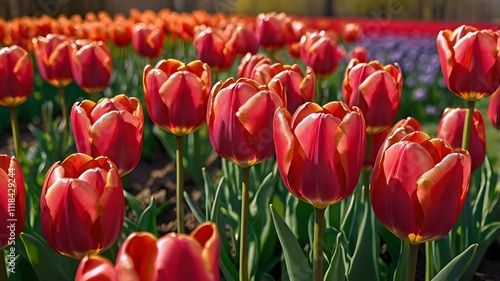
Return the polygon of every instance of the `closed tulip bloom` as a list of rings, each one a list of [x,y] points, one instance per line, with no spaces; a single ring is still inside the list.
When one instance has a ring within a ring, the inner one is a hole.
[[[162,53],[165,34],[161,28],[152,24],[137,23],[132,30],[132,37],[131,39],[133,47],[139,55],[152,59],[156,58]]]
[[[272,138],[272,117],[276,109],[281,106],[285,106],[285,99],[281,84],[277,83],[275,88],[260,84],[253,80],[245,78],[241,78],[235,81],[232,77],[225,81],[219,81],[212,89],[209,99],[207,118],[209,137],[213,148],[220,156],[233,162],[242,167],[248,167],[262,162],[274,155],[274,144]]]
[[[279,49],[285,46],[287,42],[285,25],[285,21],[288,16],[284,13],[278,13],[280,14],[274,13],[261,14],[257,15],[255,27],[256,31],[256,37],[259,45],[267,49]]]
[[[96,103],[89,100],[85,100],[79,103],[75,103],[72,108],[70,116],[76,147],[78,152],[87,154],[93,157],[106,156],[116,165],[119,173],[122,176],[128,173],[134,169],[140,159],[142,149],[143,131],[144,122],[143,111],[140,101],[134,97],[129,98],[124,95],[118,95],[113,98],[103,98]]]
[[[437,137],[445,140],[455,149],[460,150],[462,146],[462,140],[464,127],[464,123],[467,109],[463,108],[446,108],[440,121],[438,128]],[[474,171],[483,164],[486,152],[486,134],[484,120],[480,111],[475,108],[472,117],[472,126],[470,132],[469,146],[468,150],[471,158],[471,163],[472,171]]]
[[[500,130],[500,90],[499,90],[490,97],[490,100],[488,108],[488,116],[491,123],[493,127],[494,127],[498,130]]]
[[[49,168],[44,180],[40,202],[42,231],[45,239],[50,246],[59,253],[78,259],[82,258],[88,254],[95,254],[104,251],[113,245],[120,235],[124,219],[124,196],[119,174],[114,164],[106,157],[93,158],[87,154],[76,153],[69,156],[61,162],[57,162]]]
[[[150,65],[146,66],[143,73],[143,86],[149,115],[154,123],[164,130],[177,136],[182,136],[190,133],[198,129],[204,124],[211,85],[211,75],[210,68],[206,63],[196,60],[186,64],[173,59],[161,60],[154,68]]]
[[[319,209],[325,208],[331,204],[337,203],[352,194],[356,186],[362,168],[365,149],[365,139],[366,135],[364,119],[360,110],[355,107],[351,109],[343,102],[330,102],[322,107],[314,103],[307,103],[298,108],[292,117],[286,109],[281,108],[276,111],[273,122],[273,133],[279,172],[286,187],[293,195]]]
[[[34,69],[33,64],[28,53],[23,49],[16,45],[0,49],[0,106],[15,107],[23,103],[28,99],[32,92],[33,88]]]
[[[76,83],[85,91],[90,94],[98,93],[107,87],[112,73],[112,65],[111,56],[109,50],[102,41],[93,41],[91,42],[83,40],[78,40],[72,43],[71,62],[72,73]]]
[[[25,188],[24,179],[21,166],[17,159],[1,153],[0,158],[0,209],[0,249],[3,249],[11,245],[15,246],[15,240],[19,235],[23,229],[25,222],[25,214],[26,210],[25,203]]]
[[[229,24],[224,31],[230,35],[228,36],[234,37],[234,47],[236,54],[242,56],[248,54],[246,53],[256,54],[258,50],[259,46],[258,42],[255,35],[255,31],[249,25],[237,24]]]
[[[304,75],[298,65],[285,65],[277,64],[278,67],[275,67],[275,71],[280,71],[274,75],[268,84],[272,87],[276,87],[275,84],[279,82],[284,88],[286,99],[286,107],[288,111],[292,113],[295,112],[298,107],[307,102],[311,102],[313,100],[316,78],[312,68],[308,67],[306,69],[306,74]]]
[[[130,44],[132,36],[131,22],[122,15],[118,15],[110,24],[107,28],[107,32],[110,39],[116,46],[120,47],[124,47]]]
[[[372,61],[368,63],[359,63],[356,59],[352,59],[347,68],[343,84],[343,97],[345,102],[350,106],[358,106],[364,114],[367,130],[367,134],[374,134],[388,129],[394,121],[401,101],[402,85],[402,73],[398,64],[384,66],[377,61]]]
[[[181,234],[171,233],[161,237],[157,240],[155,236],[146,232],[136,232],[129,235],[125,240],[121,246],[116,259],[116,269],[119,280],[158,281],[194,280],[205,281],[219,281],[219,251],[220,237],[216,225],[212,223],[207,222],[196,228],[189,236]]]
[[[101,256],[97,255],[90,256],[85,256],[81,261],[78,267],[75,277],[74,281],[118,281],[116,272],[113,264],[107,259]]]
[[[450,30],[441,30],[437,37],[437,47],[444,79],[449,90],[458,96],[468,101],[475,101],[489,96],[495,92],[500,85],[500,55],[499,50],[500,38],[499,34],[489,30],[479,30],[470,26],[463,25],[452,31]]]
[[[213,69],[217,71],[227,71],[232,65],[236,55],[236,50],[234,46],[236,37],[232,37],[224,32],[222,29],[209,27],[203,25],[195,27],[194,43],[196,50],[198,59],[207,64]]]
[[[471,161],[468,152],[464,150],[455,151],[447,142],[441,139],[432,139],[423,132],[418,131],[409,134],[383,151],[377,159],[374,168],[370,189],[372,206],[375,214],[378,219],[387,229],[400,238],[413,245],[438,239],[446,235],[450,231],[459,215],[467,193],[469,184]]]
[[[248,52],[241,60],[237,72],[237,78],[249,78],[255,80],[257,79],[256,72],[260,65],[273,65],[272,61],[266,56],[262,54],[258,54],[254,55]],[[263,84],[267,84],[263,81],[257,81]]]
[[[313,68],[316,75],[324,77],[328,76],[335,72],[341,59],[345,56],[345,50],[337,45],[337,40],[336,35],[332,32],[327,32],[323,31],[317,32],[309,32],[302,36],[299,44],[301,60],[307,65]]]
[[[359,40],[362,34],[362,27],[357,23],[347,23],[343,26],[341,35],[343,41],[350,44],[355,43]]]
[[[351,51],[350,55],[350,59],[354,59],[358,60],[358,62],[362,63],[366,63],[369,61],[369,57],[368,52],[365,47],[357,46]]]
[[[65,35],[50,34],[45,37],[41,37],[33,38],[34,54],[41,77],[47,82],[53,86],[59,88],[65,87],[73,81],[72,71],[71,73],[70,54],[71,42]]]

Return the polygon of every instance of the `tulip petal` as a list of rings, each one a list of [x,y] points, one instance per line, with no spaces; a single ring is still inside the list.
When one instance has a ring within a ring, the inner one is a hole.
[[[127,237],[122,244],[116,258],[116,269],[118,277],[120,281],[148,281],[152,279],[156,269],[154,265],[158,255],[157,239],[150,233],[146,232],[134,232]]]
[[[107,259],[101,256],[95,255],[90,256],[85,256],[81,261],[76,272],[75,281],[118,281],[116,272],[114,267],[112,263]],[[119,280],[122,281],[122,279]]]

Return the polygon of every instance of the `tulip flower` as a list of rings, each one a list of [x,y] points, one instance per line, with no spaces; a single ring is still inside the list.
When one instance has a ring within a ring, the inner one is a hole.
[[[78,259],[82,258],[88,254],[96,254],[107,249],[113,245],[120,235],[124,219],[124,199],[123,190],[118,171],[113,163],[106,157],[93,158],[87,154],[76,153],[69,156],[61,162],[57,162],[50,167],[44,180],[40,202],[40,210],[43,235],[48,244],[59,253]]]
[[[71,61],[72,73],[76,83],[85,91],[90,94],[98,93],[107,87],[112,73],[112,65],[111,56],[109,50],[102,41],[94,41],[90,42],[83,40],[78,40],[72,43]]]
[[[256,70],[259,69],[259,65],[271,65],[273,64],[270,58],[262,54],[254,55],[247,53],[241,60],[237,72],[237,78],[249,78],[257,81],[262,84],[267,84],[268,81],[261,81],[257,80],[258,78],[256,74]]]
[[[112,23],[111,22],[107,29],[108,36],[115,45],[119,47],[124,47],[130,44],[132,37],[132,30],[130,21],[126,19],[123,15],[118,15]]]
[[[203,25],[195,27],[194,43],[197,53],[198,59],[207,64],[215,71],[227,71],[232,65],[236,55],[236,50],[234,46],[236,38],[228,35],[222,29],[209,27]]]
[[[416,131],[422,131],[421,125],[415,118],[411,117],[406,117],[408,118],[402,119],[395,124],[389,132],[389,134],[384,141],[383,146],[379,149],[379,153],[384,151],[390,146],[395,143],[399,141],[407,135]]]
[[[473,102],[489,96],[495,92],[500,85],[500,54],[498,50],[499,46],[500,38],[499,34],[489,30],[479,30],[470,26],[463,25],[452,31],[450,30],[441,30],[437,37],[437,45],[438,53],[445,82],[450,91],[456,95],[468,101]]]
[[[207,109],[208,98],[211,86],[211,76],[210,67],[206,64],[198,60],[185,64],[179,61],[172,59],[159,61],[154,68],[150,65],[146,66],[143,73],[143,85],[148,112],[153,122],[164,130],[177,136],[182,136],[190,133],[201,127],[204,123]]]
[[[78,152],[87,154],[93,157],[102,156],[107,156],[117,167],[118,171],[121,176],[127,174],[134,169],[140,159],[142,148],[143,132],[144,120],[142,107],[140,101],[134,97],[129,98],[124,95],[118,95],[113,98],[103,98],[96,103],[89,100],[85,100],[79,103],[75,103],[71,111],[71,121],[76,147]]]
[[[133,47],[139,55],[152,59],[156,58],[162,53],[165,34],[162,29],[152,24],[147,25],[143,23],[137,23],[132,30],[132,35],[131,39]]]
[[[232,161],[242,167],[248,167],[262,162],[274,155],[274,145],[272,139],[272,117],[277,107],[285,105],[281,84],[276,83],[276,88],[272,88],[262,85],[251,79],[241,78],[235,81],[232,77],[225,81],[219,81],[213,88],[209,98],[209,105],[207,113],[207,121],[210,141],[215,151],[222,157]]]
[[[33,88],[34,67],[29,55],[26,51],[17,45],[11,46],[0,49],[0,106],[15,107],[23,103],[28,99],[32,92]]]
[[[220,239],[216,224],[210,223],[204,223],[194,230],[189,236],[180,234],[171,233],[162,237],[157,240],[152,234],[144,232],[134,233],[128,236],[121,246],[116,259],[116,269],[119,279],[127,277],[133,277],[132,280],[203,280],[219,280],[219,249]]]
[[[440,121],[438,128],[437,137],[446,140],[454,149],[459,150],[462,146],[462,142],[465,118],[467,109],[461,108],[446,108]],[[472,117],[473,121],[470,136],[470,144],[468,152],[470,153],[472,171],[474,171],[483,164],[486,152],[486,134],[484,120],[480,111],[475,108]]]
[[[488,108],[488,116],[491,123],[497,130],[500,130],[500,91],[495,92],[490,98],[490,100]]]
[[[15,240],[19,235],[23,229],[25,222],[25,214],[26,210],[25,203],[25,188],[24,179],[21,166],[17,159],[1,153],[0,158],[0,185],[2,189],[0,193],[0,228],[0,249],[15,245]]]
[[[230,24],[225,28],[225,32],[229,34],[229,36],[234,37],[234,45],[235,53],[242,56],[248,54],[246,53],[256,54],[258,50],[259,46],[258,42],[255,35],[255,31],[248,25],[238,24]]]
[[[64,35],[50,34],[45,37],[41,37],[33,38],[34,54],[41,77],[50,84],[55,87],[60,88],[66,87],[70,83],[73,81],[70,62],[70,52],[71,44],[68,38]]]
[[[363,63],[367,63],[369,60],[369,56],[367,51],[366,48],[360,46],[356,46],[351,52],[350,55],[350,59],[355,59],[359,61],[357,62]]]
[[[255,27],[256,31],[256,36],[260,46],[262,46],[267,49],[274,50],[279,49],[285,46],[287,42],[286,39],[286,35],[284,26],[287,15],[284,13],[278,13],[280,14],[274,13],[261,14],[257,15]]]
[[[314,280],[323,280],[323,252],[322,248],[323,234],[323,221],[325,209],[331,204],[337,203],[352,194],[358,182],[363,163],[366,130],[363,116],[360,110],[355,107],[351,109],[343,102],[330,102],[322,107],[314,103],[306,103],[297,109],[292,117],[286,109],[280,107],[275,113],[273,120],[273,138],[275,143],[277,164],[282,179],[287,189],[296,197],[314,206],[315,210],[315,225],[313,243],[313,264]]]
[[[402,85],[402,73],[398,64],[384,66],[377,61],[372,61],[368,63],[359,63],[356,59],[352,59],[347,68],[343,84],[343,93],[344,101],[350,106],[358,106],[364,114],[368,135],[379,133],[389,128],[395,120],[401,99]]]
[[[83,257],[78,267],[75,277],[74,281],[95,281],[99,280],[108,281],[118,281],[116,272],[113,264],[107,259],[101,256],[97,255]]]
[[[384,226],[395,235],[413,245],[438,239],[446,235],[450,231],[459,215],[468,190],[471,167],[471,160],[468,152],[464,150],[454,150],[444,139],[432,139],[420,130],[407,135],[384,150],[376,161],[371,182],[371,201],[375,215]]]
[[[337,68],[340,61],[345,55],[345,50],[337,45],[336,33],[321,31],[319,32],[309,32],[302,36],[299,44],[300,52],[300,57],[302,61],[313,69],[316,75],[323,77],[331,75]]]
[[[343,42],[351,44],[357,42],[361,36],[362,32],[362,30],[361,26],[357,23],[347,23],[343,26],[341,35]]]

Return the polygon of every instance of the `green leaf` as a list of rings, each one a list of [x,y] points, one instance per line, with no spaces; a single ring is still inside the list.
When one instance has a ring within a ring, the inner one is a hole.
[[[474,259],[478,245],[479,244],[471,244],[466,250],[456,257],[445,266],[432,280],[435,281],[448,281],[459,280],[463,274],[470,265]]]
[[[142,212],[141,202],[134,196],[125,190],[124,191],[124,195],[126,206],[128,206],[130,209],[133,215],[137,218],[139,218],[139,217]]]
[[[144,210],[140,216],[138,220],[137,225],[139,231],[147,231],[155,235],[156,236],[158,236],[156,218],[155,214],[156,212],[156,201],[154,197],[155,196],[151,196],[150,203]]]
[[[201,210],[199,208],[193,201],[189,195],[185,190],[184,192],[184,198],[186,202],[197,219],[200,223],[207,221],[205,216]]]
[[[218,221],[219,210],[220,206],[220,196],[222,187],[225,181],[225,179],[223,176],[220,180],[216,190],[215,195],[213,200],[213,204],[211,208],[211,212],[210,215],[209,220],[216,222]]]
[[[26,250],[29,260],[37,275],[40,281],[46,281],[59,280],[63,281],[66,280],[71,281],[73,276],[70,278],[62,271],[52,259],[46,247],[39,241],[34,237],[26,233],[22,232],[20,236]]]
[[[348,260],[346,251],[341,241],[343,234],[342,232],[337,233],[335,249],[324,278],[325,281],[343,281],[348,280],[347,275],[347,269],[349,265],[347,261]]]
[[[401,240],[401,250],[396,269],[394,275],[393,280],[396,281],[406,280],[407,276],[408,266],[409,259],[408,261],[409,253],[409,244],[407,243],[403,240]]]
[[[303,251],[295,237],[290,229],[286,224],[276,212],[270,204],[271,212],[272,216],[278,237],[283,249],[283,254],[284,256],[289,279],[292,281],[307,280],[307,281],[312,280],[312,271],[308,261]]]
[[[228,281],[237,281],[239,277],[239,274],[237,270],[228,255],[225,251],[221,251],[220,254],[219,262],[219,266],[224,276],[224,279]]]

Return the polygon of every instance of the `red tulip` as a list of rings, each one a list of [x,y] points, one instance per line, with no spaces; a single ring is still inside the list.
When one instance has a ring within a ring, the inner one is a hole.
[[[131,38],[133,47],[139,55],[152,59],[157,58],[162,52],[163,48],[163,43],[165,35],[162,29],[152,24],[147,25],[143,23],[136,24],[132,30],[132,36]]]
[[[142,106],[138,99],[133,97],[129,98],[124,95],[119,95],[112,98],[103,98],[96,103],[89,100],[85,100],[79,103],[75,103],[72,108],[70,115],[75,142],[78,152],[87,154],[93,157],[106,156],[117,166],[119,174],[122,176],[133,170],[139,161],[141,157],[144,120]]]
[[[262,162],[274,155],[274,145],[272,139],[272,117],[277,107],[285,105],[283,90],[278,82],[274,89],[247,78],[241,78],[235,81],[232,77],[225,81],[219,81],[212,89],[209,99],[209,106],[207,112],[207,118],[209,137],[213,148],[220,156],[234,162],[242,167],[248,167]]]
[[[287,110],[283,108],[278,109],[274,115],[273,132],[278,167],[282,180],[289,191],[295,196],[319,209],[325,208],[348,197],[355,189],[362,168],[365,149],[365,124],[361,111],[355,107],[351,110],[344,102],[331,102],[322,107],[314,103],[307,103],[298,108],[292,117]]]
[[[237,76],[239,78],[249,78],[254,80],[258,79],[256,74],[256,70],[259,69],[260,65],[272,65],[272,61],[266,56],[262,54],[254,55],[247,53],[241,60],[238,67]],[[267,84],[267,82],[258,80],[256,81],[262,84]]]
[[[108,36],[115,45],[119,47],[124,47],[130,44],[132,37],[132,33],[131,22],[122,16],[117,16],[113,22],[107,27]]]
[[[351,44],[356,43],[359,39],[362,33],[362,29],[360,25],[357,23],[347,23],[343,26],[341,35],[343,42]]]
[[[71,43],[65,35],[50,34],[44,37],[33,38],[34,51],[35,57],[40,74],[43,79],[53,86],[59,88],[65,87],[73,81],[72,71],[71,73],[70,54]]]
[[[398,64],[384,66],[377,61],[372,61],[368,63],[359,63],[356,59],[352,59],[347,68],[343,84],[343,96],[346,103],[350,106],[358,106],[363,113],[366,121],[367,130],[367,134],[372,134],[379,133],[389,128],[394,121],[398,110],[401,99],[402,85],[402,75],[401,70]]]
[[[336,35],[332,32],[319,31],[321,32],[309,32],[302,36],[299,44],[301,60],[307,65],[313,68],[315,74],[323,77],[331,75],[337,69],[339,61],[345,56],[345,50],[341,47],[337,46],[337,42]]]
[[[74,281],[118,281],[117,275],[114,267],[112,263],[107,259],[101,256],[97,255],[90,256],[85,256],[81,261],[78,267]]]
[[[233,49],[234,47],[236,55],[246,55],[247,53],[256,54],[258,50],[259,46],[257,39],[255,35],[255,31],[249,25],[237,24],[230,24],[226,27],[225,31],[230,37],[234,37],[234,44]]]
[[[185,64],[179,61],[172,59],[160,61],[154,68],[148,64],[143,71],[143,85],[148,112],[153,122],[164,130],[178,136],[182,136],[190,133],[201,127],[205,121],[207,106],[211,85],[211,76],[210,67],[205,63],[198,60]]]
[[[423,132],[418,131],[409,134],[380,153],[375,164],[370,188],[372,206],[375,214],[379,221],[391,232],[402,239],[413,245],[441,238],[450,231],[459,215],[468,190],[471,162],[468,152],[464,150],[455,151],[446,141],[439,139],[432,139]]]
[[[93,41],[91,42],[83,40],[77,40],[72,44],[71,63],[72,73],[76,83],[85,91],[90,94],[94,94],[105,89],[108,85],[112,71],[112,65],[111,56],[109,50],[102,41]]]
[[[124,196],[119,174],[114,164],[106,157],[93,158],[85,154],[78,153],[68,156],[64,161],[56,163],[49,168],[44,180],[40,202],[42,230],[46,241],[53,249],[60,253],[81,260],[86,254],[96,254],[107,249],[113,245],[120,235],[124,219]]]
[[[0,228],[0,249],[3,249],[9,246],[14,247],[15,245],[15,240],[23,230],[26,216],[25,215],[26,210],[25,205],[25,188],[24,179],[21,166],[17,159],[1,153],[0,158],[0,185],[2,188],[2,192],[0,192]]]
[[[351,51],[350,56],[351,59],[355,59],[359,61],[357,62],[363,63],[367,63],[369,60],[369,56],[367,51],[366,48],[359,46],[357,46]]]
[[[490,30],[478,30],[473,27],[463,25],[453,31],[449,30],[442,30],[437,37],[437,47],[444,79],[449,90],[458,96],[469,101],[475,101],[489,96],[495,92],[500,85],[500,55],[499,51],[500,41],[500,35]]]
[[[130,234],[121,246],[116,259],[116,269],[119,280],[157,281],[194,280],[200,280],[215,281],[219,280],[219,249],[220,239],[216,224],[210,223],[204,223],[192,232],[189,236],[180,234],[170,233],[158,239],[151,234],[146,232],[137,232]]]
[[[491,123],[497,130],[500,130],[500,91],[495,92],[490,98],[490,100],[488,108],[488,116]]]
[[[463,108],[446,108],[440,121],[438,128],[437,137],[446,140],[455,150],[460,150],[462,146],[462,140],[464,127],[464,123],[467,109]],[[472,115],[472,126],[470,131],[469,148],[468,150],[470,154],[472,171],[474,171],[483,164],[486,152],[486,136],[484,120],[480,111],[474,108],[474,112]]]
[[[285,25],[285,20],[288,16],[284,13],[275,14],[274,12],[265,14],[263,13],[259,14],[256,18],[256,34],[257,40],[261,46],[267,49],[279,49],[285,46],[287,42]]]
[[[236,38],[228,35],[222,29],[209,27],[203,25],[195,27],[194,43],[197,53],[198,59],[207,64],[213,69],[217,71],[227,71],[232,65],[236,55],[236,50],[234,46]]]
[[[28,53],[23,49],[16,45],[0,49],[0,106],[15,107],[25,102],[31,94],[33,89],[33,84],[34,70],[32,62]]]

